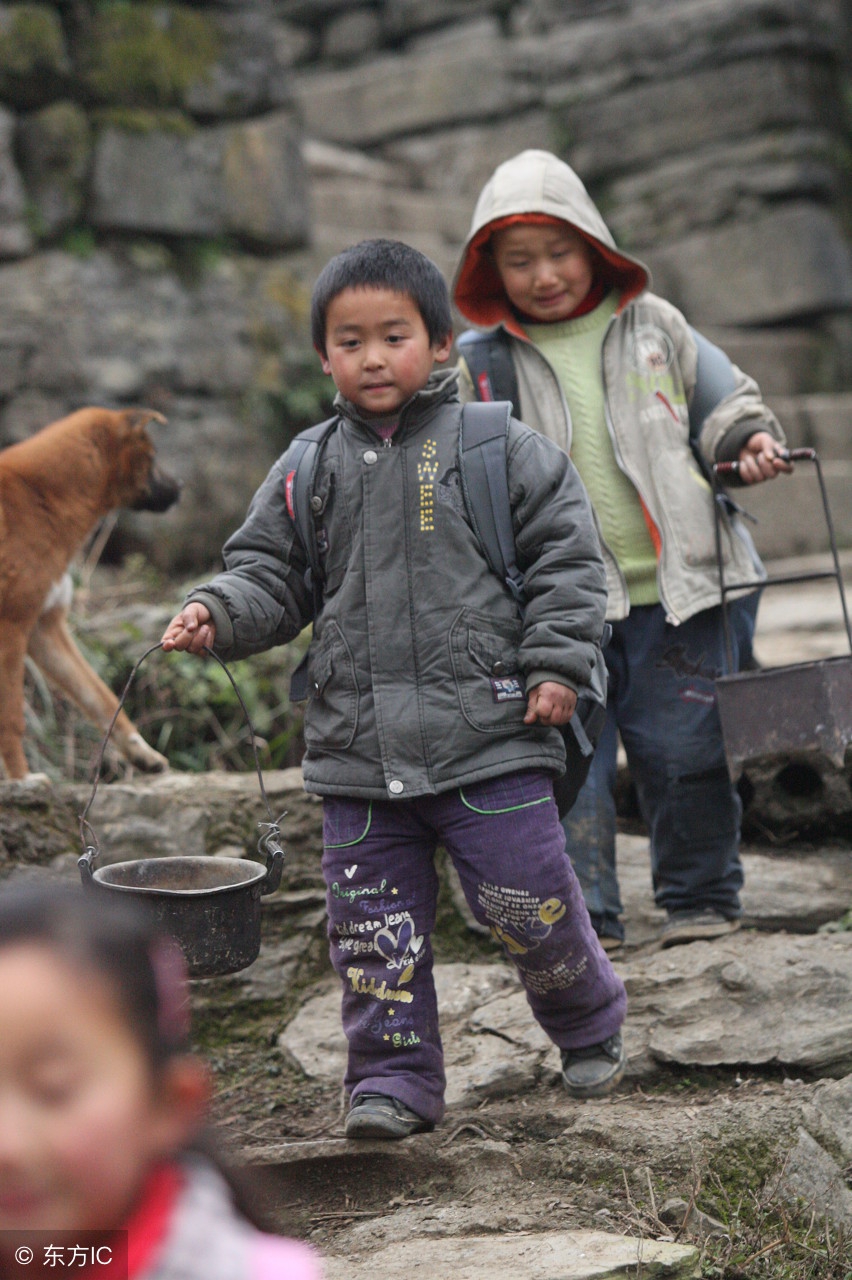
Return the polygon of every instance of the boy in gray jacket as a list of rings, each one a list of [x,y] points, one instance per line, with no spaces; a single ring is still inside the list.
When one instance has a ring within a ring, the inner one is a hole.
[[[445,1080],[429,943],[436,912],[435,847],[447,848],[477,920],[488,925],[515,963],[536,1018],[561,1051],[565,1085],[575,1097],[595,1096],[611,1089],[623,1073],[625,990],[594,934],[569,858],[553,798],[552,778],[564,769],[564,746],[556,726],[566,723],[600,653],[606,598],[603,566],[586,492],[567,456],[544,437],[512,419],[507,436],[507,472],[519,563],[525,574],[526,608],[523,620],[505,584],[491,571],[471,525],[458,479],[460,412],[456,371],[432,371],[450,355],[452,337],[448,290],[434,263],[400,242],[376,240],[354,246],[330,261],[317,280],[312,299],[312,333],[324,369],[335,381],[337,421],[320,453],[309,499],[322,561],[321,582],[306,583],[307,556],[293,520],[293,452],[279,459],[253,500],[244,525],[225,544],[225,571],[191,595],[164,635],[163,646],[238,658],[289,641],[313,621],[303,769],[306,788],[324,798],[324,855],[331,959],[343,985],[343,1024],[349,1043],[347,1137],[395,1138],[431,1128],[442,1118]]]
[[[503,354],[513,389],[490,388],[487,369],[463,379],[463,398],[514,399],[515,412],[570,454],[589,491],[601,532],[613,635],[606,649],[609,684],[608,719],[586,783],[565,822],[569,846],[595,926],[608,950],[624,940],[615,858],[616,735],[619,730],[650,836],[655,902],[668,913],[661,939],[663,946],[730,933],[740,918],[739,799],[727,772],[713,681],[726,670],[709,466],[737,460],[741,482],[754,483],[791,469],[783,457],[783,433],[753,381],[692,330],[675,306],[649,292],[650,274],[640,261],[618,248],[578,175],[553,154],[531,149],[499,165],[480,195],[456,276],[453,296],[460,311],[475,324],[491,327],[487,350]],[[741,524],[723,509],[721,539],[726,583],[754,582],[762,568]],[[749,654],[756,599],[732,604],[735,666]]]

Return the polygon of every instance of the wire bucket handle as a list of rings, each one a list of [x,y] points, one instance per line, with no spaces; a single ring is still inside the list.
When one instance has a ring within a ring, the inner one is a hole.
[[[720,483],[720,476],[738,474],[740,464],[736,461],[715,464],[712,469],[714,497],[715,538],[724,634],[728,669],[733,670],[732,645],[728,612],[728,596],[736,591],[828,579],[834,579],[837,586],[847,639],[852,653],[852,631],[844,588],[834,526],[829,505],[826,487],[818,454],[813,448],[805,447],[781,451],[781,456],[785,461],[794,462],[806,461],[814,464],[819,486],[825,522],[829,540],[833,569],[823,571],[771,576],[746,582],[728,584],[725,580],[721,535],[721,523],[720,508],[729,500]],[[756,519],[740,509],[740,513]]]
[[[246,704],[228,667],[208,646],[204,646],[204,652],[216,661],[225,673],[235,693],[248,726],[261,795],[269,821],[257,823],[262,832],[256,847],[267,863],[267,882],[279,883],[285,855],[281,842],[280,821],[286,815],[282,813],[278,819],[274,818],[264,784],[253,725]],[[161,640],[147,649],[136,662],[127,680],[95,761],[92,793],[79,819],[81,840],[85,856],[79,861],[86,863],[89,868],[100,852],[96,835],[87,818],[97,793],[105,751],[116,722],[131,686],[143,662],[154,652],[163,647]]]

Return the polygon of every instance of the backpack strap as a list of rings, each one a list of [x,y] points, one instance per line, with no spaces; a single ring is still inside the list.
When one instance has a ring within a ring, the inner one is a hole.
[[[464,359],[470,373],[477,400],[483,402],[489,402],[505,400],[511,402],[515,416],[519,416],[519,391],[509,336],[501,326],[488,332],[467,330],[457,340],[457,347]]]
[[[459,447],[460,476],[466,505],[474,531],[491,569],[507,586],[522,612],[525,604],[524,578],[517,565],[507,473],[507,433],[513,405],[504,401],[466,404],[462,410]]]
[[[287,470],[285,476],[285,502],[306,555],[308,566],[304,576],[305,582],[313,595],[316,614],[322,602],[322,573],[317,534],[312,506],[313,488],[323,447],[341,419],[336,416],[300,433],[292,442],[287,452]],[[289,696],[291,702],[306,701],[308,694],[307,682],[308,658],[307,651],[291,675]]]

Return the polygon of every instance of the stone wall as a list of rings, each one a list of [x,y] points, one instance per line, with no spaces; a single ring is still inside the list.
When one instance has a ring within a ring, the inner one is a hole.
[[[183,4],[58,0],[54,3],[0,3],[0,444],[14,441],[82,403],[147,403],[169,415],[161,450],[187,483],[183,502],[165,518],[122,517],[112,551],[141,547],[164,569],[189,573],[207,568],[287,434],[323,414],[330,390],[310,349],[306,309],[312,280],[329,253],[365,235],[391,234],[418,244],[450,274],[480,186],[496,164],[527,145],[558,149],[583,175],[620,241],[650,262],[657,286],[755,376],[782,412],[794,443],[815,443],[823,455],[840,538],[852,546],[851,460],[845,414],[852,377],[847,5],[840,0],[270,0],[216,0]],[[810,513],[791,521],[788,506],[781,521],[766,518],[770,552],[811,551],[825,541]]]

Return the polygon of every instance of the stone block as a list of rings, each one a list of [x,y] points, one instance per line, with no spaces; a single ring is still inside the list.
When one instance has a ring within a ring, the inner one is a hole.
[[[804,327],[786,326],[772,329],[738,328],[710,325],[702,327],[702,332],[727,353],[733,362],[757,381],[765,397],[786,398],[818,390],[823,376],[823,339],[819,333]]]
[[[458,0],[387,0],[384,7],[383,22],[386,30],[394,39],[405,38],[431,28],[456,23],[460,20]],[[497,11],[501,6],[493,0],[466,0],[464,7],[465,20],[475,16],[488,14]]]
[[[688,154],[719,141],[751,138],[762,131],[799,128],[825,128],[832,132],[838,127],[833,71],[829,65],[779,53],[773,57],[744,58],[727,64],[637,84],[601,97],[590,95],[557,110],[569,142],[566,156],[587,181],[659,163],[662,157]]]
[[[67,83],[70,68],[60,16],[55,5],[39,3],[9,4],[0,4],[0,99],[16,108],[31,109],[43,105],[60,94]]]
[[[354,8],[332,18],[324,25],[322,35],[321,56],[333,62],[344,62],[373,52],[382,44],[382,22],[378,12],[371,8]]]
[[[91,132],[86,114],[78,104],[67,101],[48,106],[23,118],[19,124],[18,145],[21,167],[28,193],[36,208],[39,234],[51,235],[78,220],[83,209],[85,184],[91,156]]]
[[[24,187],[14,159],[13,144],[15,121],[11,113],[0,107],[0,259],[18,258],[27,255],[32,249],[32,238],[25,221],[26,201]]]
[[[536,94],[530,87],[515,84],[510,73],[510,45],[502,39],[483,40],[478,32],[472,37],[463,28],[441,48],[417,54],[381,57],[352,70],[315,74],[301,73],[295,80],[294,91],[307,132],[314,137],[350,145],[367,146],[412,132],[423,132],[450,124],[507,117],[535,100]]]
[[[276,113],[231,128],[227,131],[223,157],[223,223],[226,231],[256,244],[279,248],[299,246],[307,241],[309,229],[308,193],[299,135],[291,116],[285,113]]]
[[[187,135],[159,130],[149,133],[132,133],[109,126],[99,137],[95,146],[91,217],[94,226],[148,234],[213,237],[228,234],[268,246],[293,247],[305,242],[308,228],[306,189],[301,151],[292,119],[287,113],[276,113],[240,124],[196,131]]]
[[[735,498],[758,519],[758,525],[751,530],[758,550],[765,559],[776,559],[811,555],[828,551],[829,543],[819,490],[813,466],[802,462],[792,477],[784,476],[773,482],[737,491]],[[842,548],[852,548],[852,461],[828,460],[822,467],[830,509],[838,545]]]
[[[749,220],[741,219],[712,230],[693,234],[671,244],[657,246],[643,254],[654,275],[655,287],[683,310],[694,325],[763,325],[797,321],[806,316],[849,308],[852,303],[852,257],[848,246],[829,210],[797,200],[762,211]]]
[[[444,129],[432,134],[410,137],[389,143],[382,148],[382,153],[388,160],[404,167],[413,187],[451,192],[468,200],[470,217],[482,187],[500,163],[528,148],[553,149],[556,143],[548,113],[533,109],[492,124],[473,125]]]
[[[214,63],[187,89],[184,100],[186,109],[196,116],[226,118],[255,114],[272,106],[282,106],[289,100],[289,73],[291,68],[312,50],[314,42],[309,32],[278,20],[269,7],[254,5],[246,5],[234,11],[216,15],[216,27],[220,36],[219,53]]]
[[[595,190],[607,210],[607,221],[617,241],[638,251],[648,245],[664,243],[698,229],[713,226],[733,218],[750,215],[762,203],[800,197],[827,203],[838,195],[839,177],[836,165],[836,140],[826,131],[798,129],[782,133],[774,131],[747,139],[704,146],[689,155],[677,156],[613,179]]]
[[[852,392],[840,392],[793,397],[773,398],[771,402],[772,407],[784,424],[795,423],[795,428],[791,435],[791,443],[815,449],[819,455],[821,462],[852,461]]]
[[[314,179],[311,194],[313,221],[324,226],[344,228],[360,239],[377,234],[374,228],[381,228],[383,233],[405,240],[414,232],[436,233],[454,244],[462,242],[469,226],[471,209],[468,199],[454,198],[445,193],[409,191],[399,187],[388,187],[346,178]]]

